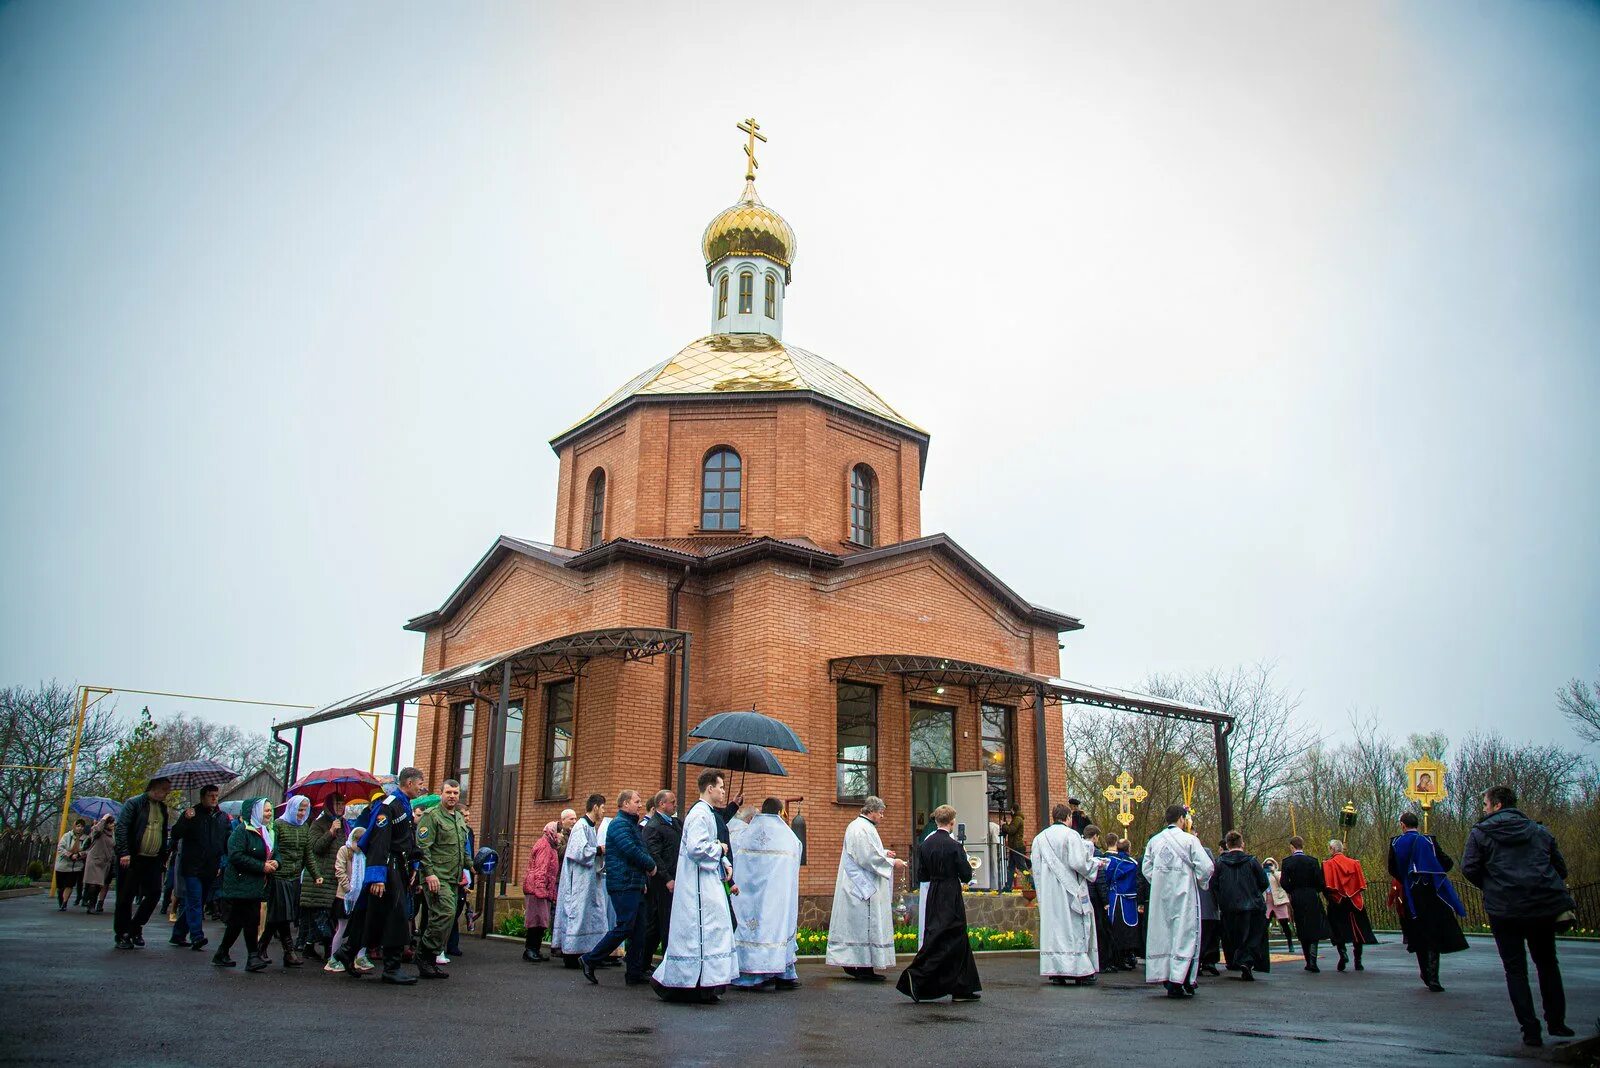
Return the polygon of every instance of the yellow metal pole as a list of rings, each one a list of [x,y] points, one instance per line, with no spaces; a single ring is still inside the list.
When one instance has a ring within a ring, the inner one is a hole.
[[[379,730],[379,717],[372,713],[369,724],[372,731],[372,737],[371,752],[369,758],[369,772],[375,772]],[[368,714],[361,715],[364,720],[368,718]]]
[[[57,841],[64,835],[69,817],[69,808],[75,780],[75,771],[88,703],[87,696],[90,688],[86,686],[79,686],[79,706],[76,718],[74,737],[65,785],[60,818],[58,826]],[[57,893],[55,868],[52,860],[51,869],[51,894]]]

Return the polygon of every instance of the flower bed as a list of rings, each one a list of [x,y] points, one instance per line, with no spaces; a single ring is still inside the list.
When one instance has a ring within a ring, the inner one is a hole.
[[[969,944],[973,950],[1019,950],[1035,948],[1034,938],[1026,931],[1001,931],[991,927],[968,927]],[[803,928],[797,934],[800,955],[822,955],[826,954],[827,930]],[[895,928],[894,937],[896,953],[914,953],[917,948],[917,928],[903,925]]]

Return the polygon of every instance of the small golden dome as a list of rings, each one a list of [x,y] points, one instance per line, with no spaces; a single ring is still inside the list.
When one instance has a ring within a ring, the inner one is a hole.
[[[795,252],[796,242],[794,231],[782,217],[764,205],[758,195],[753,181],[747,180],[740,201],[715,216],[703,233],[702,248],[707,267],[726,256],[733,255],[759,256],[770,260],[785,268],[786,282]]]

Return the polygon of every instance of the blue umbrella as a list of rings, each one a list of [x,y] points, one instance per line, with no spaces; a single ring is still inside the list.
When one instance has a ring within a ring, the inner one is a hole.
[[[70,813],[96,821],[107,815],[117,815],[121,809],[121,803],[109,798],[96,796],[87,796],[74,799],[70,805]]]
[[[174,789],[185,791],[210,785],[219,785],[237,778],[237,772],[214,760],[203,759],[176,762],[163,765],[150,779],[168,779]]]
[[[684,762],[705,767],[779,776],[787,776],[786,771],[774,754],[759,746],[716,739],[710,739],[697,743],[683,754]]]
[[[794,731],[781,721],[751,709],[746,711],[734,711],[715,714],[689,732],[694,737],[724,741],[803,753],[809,751]]]

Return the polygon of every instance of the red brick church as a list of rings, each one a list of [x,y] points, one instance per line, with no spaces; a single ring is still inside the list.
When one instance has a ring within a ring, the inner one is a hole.
[[[809,853],[801,893],[831,893],[844,828],[868,793],[886,799],[885,842],[903,852],[945,794],[946,772],[986,770],[991,810],[1021,807],[1031,836],[1063,794],[1062,700],[1169,713],[1183,711],[1133,695],[1067,683],[1059,678],[1060,635],[1082,626],[1072,615],[1033,603],[944,533],[924,533],[920,502],[930,436],[877,392],[833,361],[783,341],[783,313],[797,243],[789,224],[761,201],[749,173],[741,199],[710,221],[701,243],[711,303],[711,332],[636,376],[550,442],[559,460],[554,534],[549,544],[502,535],[439,606],[405,624],[425,636],[421,676],[327,707],[305,723],[413,699],[419,703],[414,759],[433,783],[458,776],[481,840],[510,849],[516,873],[542,826],[589,794],[677,785],[686,730],[718,711],[753,708],[788,722],[810,751],[778,753],[788,777],[749,777],[745,798],[803,798]]]

